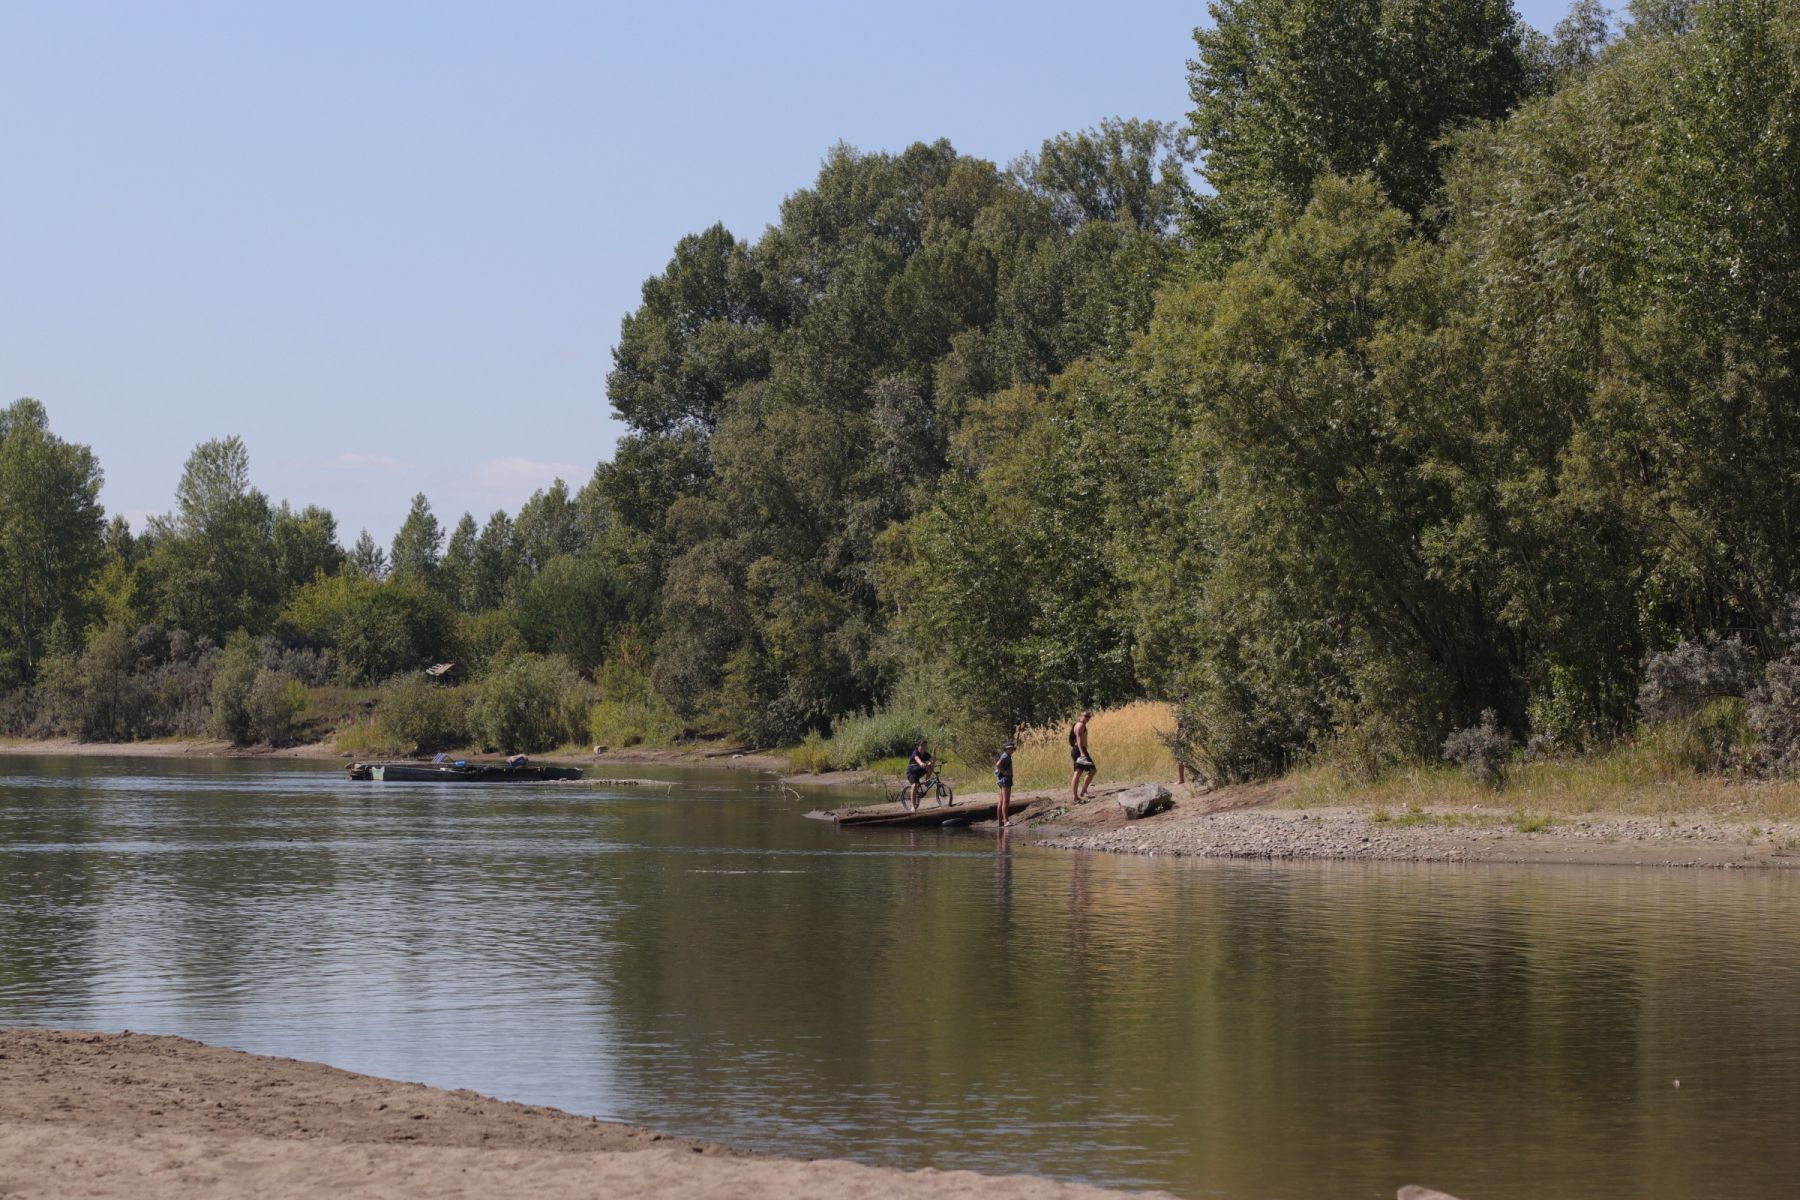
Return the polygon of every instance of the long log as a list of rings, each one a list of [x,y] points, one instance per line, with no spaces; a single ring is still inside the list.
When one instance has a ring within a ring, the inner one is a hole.
[[[973,822],[995,818],[1000,803],[996,800],[980,803],[921,807],[917,812],[895,811],[884,807],[882,811],[867,813],[853,811],[835,816],[839,827],[870,828],[931,827],[954,821]],[[1008,805],[1008,815],[1024,810],[1029,804],[1027,800],[1015,798]]]

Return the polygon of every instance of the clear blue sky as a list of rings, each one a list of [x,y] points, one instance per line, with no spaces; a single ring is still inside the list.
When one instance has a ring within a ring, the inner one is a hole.
[[[837,140],[873,151],[938,137],[1002,164],[1051,135],[1113,115],[1180,118],[1187,108],[1184,63],[1205,4],[1142,0],[1093,3],[737,4],[455,3],[133,4],[16,0],[0,9],[0,163],[0,404],[28,394],[45,402],[57,433],[94,446],[108,475],[103,502],[134,519],[169,509],[183,460],[198,441],[236,432],[248,442],[256,483],[275,498],[332,507],[346,544],[366,525],[385,542],[420,489],[448,526],[464,509],[512,508],[559,473],[578,485],[616,442],[603,384],[619,322],[680,236],[718,221],[754,238]],[[1546,30],[1567,7],[1561,0],[1525,0],[1524,17]]]

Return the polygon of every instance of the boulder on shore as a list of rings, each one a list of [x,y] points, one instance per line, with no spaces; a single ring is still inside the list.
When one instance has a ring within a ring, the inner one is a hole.
[[[1170,808],[1173,802],[1171,793],[1167,788],[1155,783],[1131,788],[1118,794],[1116,799],[1128,819],[1139,819]]]
[[[1456,1198],[1445,1193],[1416,1185],[1408,1185],[1400,1188],[1397,1194],[1397,1200],[1456,1200]]]

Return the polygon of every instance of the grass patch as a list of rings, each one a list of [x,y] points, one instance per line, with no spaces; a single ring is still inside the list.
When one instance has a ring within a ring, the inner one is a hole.
[[[1089,745],[1098,767],[1097,784],[1175,779],[1176,769],[1173,757],[1159,735],[1175,728],[1171,706],[1160,702],[1144,701],[1096,712],[1089,724]],[[1067,736],[1074,719],[1073,713],[1068,722],[1027,729],[1015,735],[1014,772],[1016,790],[1068,787],[1072,771]],[[992,790],[991,758],[975,763],[953,763],[947,774],[959,789]],[[997,757],[998,745],[990,752]]]
[[[1662,745],[1628,744],[1588,757],[1511,764],[1503,792],[1474,783],[1455,766],[1417,763],[1371,781],[1350,780],[1326,764],[1303,767],[1288,776],[1293,806],[1350,806],[1370,809],[1478,812],[1497,808],[1496,795],[1510,808],[1558,818],[1584,814],[1603,813],[1657,817],[1698,812],[1770,822],[1800,819],[1800,780],[1754,781],[1733,776],[1702,773],[1669,756]]]
[[[1535,815],[1529,815],[1521,810],[1514,813],[1511,818],[1518,832],[1527,834],[1544,831],[1550,828],[1553,823],[1553,818],[1549,814]]]

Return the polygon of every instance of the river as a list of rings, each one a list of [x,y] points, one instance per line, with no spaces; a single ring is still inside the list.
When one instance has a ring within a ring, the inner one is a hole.
[[[800,816],[810,806],[742,772],[672,773],[667,788],[356,784],[324,765],[274,761],[0,758],[0,1023],[154,1032],[543,1104],[786,1155],[1042,1175],[1245,1200],[1388,1196],[1413,1181],[1475,1197],[1712,1197],[1792,1195],[1800,1158],[1800,873],[1371,864],[1245,864],[1078,855],[963,833],[844,832]]]

